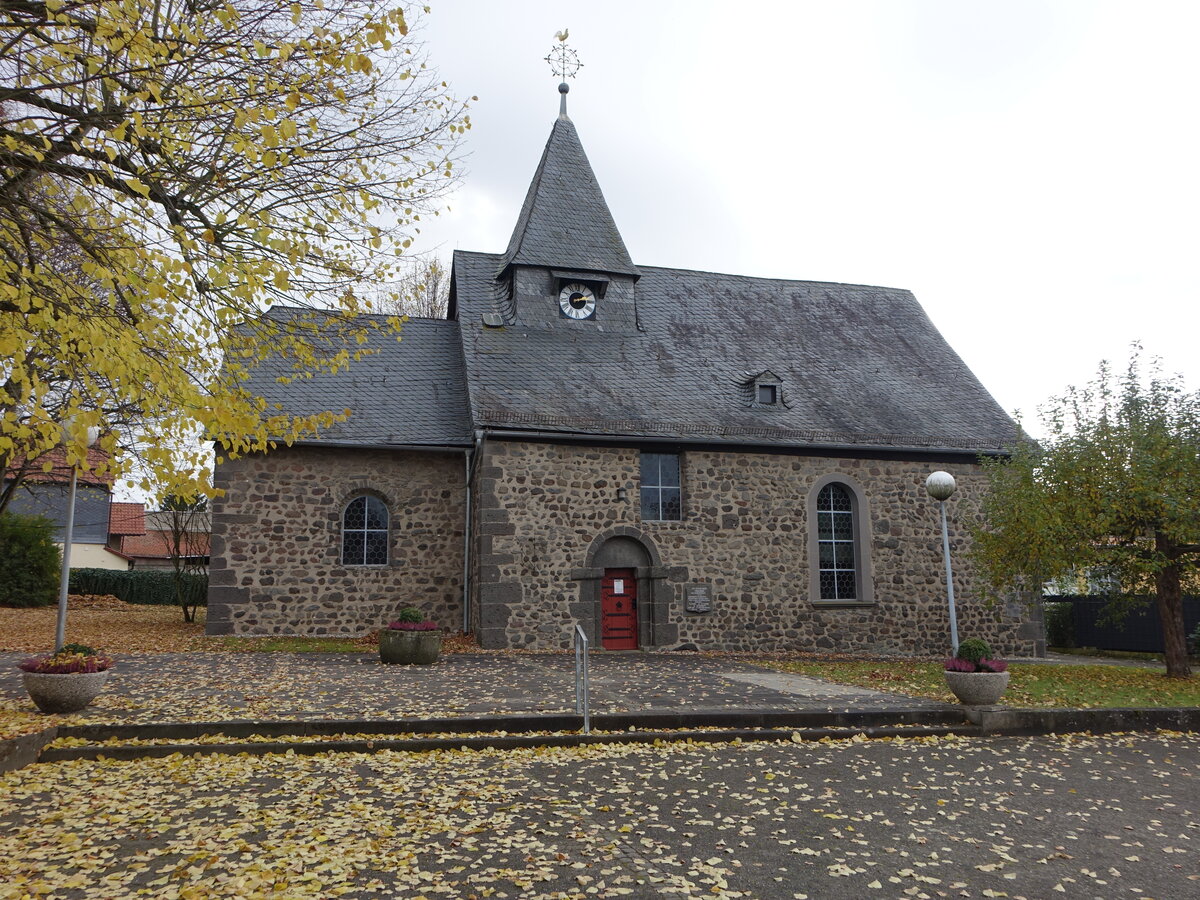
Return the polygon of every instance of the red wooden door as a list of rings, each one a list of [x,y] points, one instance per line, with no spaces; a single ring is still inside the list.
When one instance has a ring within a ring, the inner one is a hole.
[[[603,648],[607,650],[638,649],[635,570],[631,569],[606,569],[601,584],[601,601],[602,605],[601,638]]]

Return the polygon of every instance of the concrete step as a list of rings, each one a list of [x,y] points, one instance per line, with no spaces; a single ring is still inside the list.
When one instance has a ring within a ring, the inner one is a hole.
[[[79,738],[96,743],[108,740],[168,739],[183,743],[199,737],[219,734],[230,737],[267,736],[291,737],[345,734],[394,735],[493,732],[503,731],[512,734],[535,732],[570,732],[582,729],[582,717],[574,714],[543,714],[384,720],[378,719],[344,720],[244,720],[211,722],[109,723],[58,727],[57,738]],[[949,726],[969,724],[963,709],[899,709],[884,711],[835,711],[813,710],[796,711],[700,709],[675,712],[596,713],[590,718],[593,730],[610,731],[716,728],[730,729],[793,728],[855,728],[904,725]]]
[[[68,747],[47,747],[41,751],[38,762],[105,759],[124,760],[165,757],[172,755],[262,755],[287,753],[307,755],[330,752],[370,753],[388,750],[410,752],[458,749],[487,749],[508,750],[532,747],[568,747],[599,744],[676,742],[717,743],[773,741],[811,742],[826,739],[846,739],[861,735],[864,739],[966,736],[980,734],[980,728],[964,720],[954,725],[871,725],[839,727],[773,728],[732,728],[594,731],[588,734],[578,731],[517,734],[489,734],[469,733],[447,736],[418,736],[396,739],[395,734],[357,733],[350,739],[321,740],[312,736],[297,736],[291,741],[237,741],[206,743],[173,742],[146,744],[99,743]]]

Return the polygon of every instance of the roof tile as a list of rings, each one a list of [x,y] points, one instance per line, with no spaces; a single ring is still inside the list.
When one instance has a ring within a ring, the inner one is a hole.
[[[109,504],[109,520],[108,533],[112,535],[141,535],[146,533],[145,520],[145,508],[143,503],[115,502]]]

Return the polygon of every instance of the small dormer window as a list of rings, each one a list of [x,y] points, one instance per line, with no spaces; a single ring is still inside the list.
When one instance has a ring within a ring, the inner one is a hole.
[[[741,371],[735,379],[742,402],[749,408],[771,408],[773,415],[778,415],[777,410],[791,407],[784,392],[783,380],[770,369]]]

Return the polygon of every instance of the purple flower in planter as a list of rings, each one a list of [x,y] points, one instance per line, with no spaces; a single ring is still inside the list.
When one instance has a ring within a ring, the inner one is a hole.
[[[1000,673],[1007,671],[1008,665],[1007,661],[1000,659],[981,658],[978,663],[955,657],[944,660],[944,671],[952,672],[975,673],[979,672]]]
[[[25,660],[19,664],[19,669],[26,672],[41,674],[70,674],[95,673],[107,670],[113,665],[111,658],[103,655],[87,655],[79,653],[60,653],[44,655]]]
[[[967,660],[952,657],[945,660],[944,665],[945,671],[954,672],[963,672],[972,673],[977,671],[975,665]]]
[[[412,631],[436,631],[439,627],[435,621],[429,620],[418,622],[396,621],[391,622],[387,626],[389,630]]]

